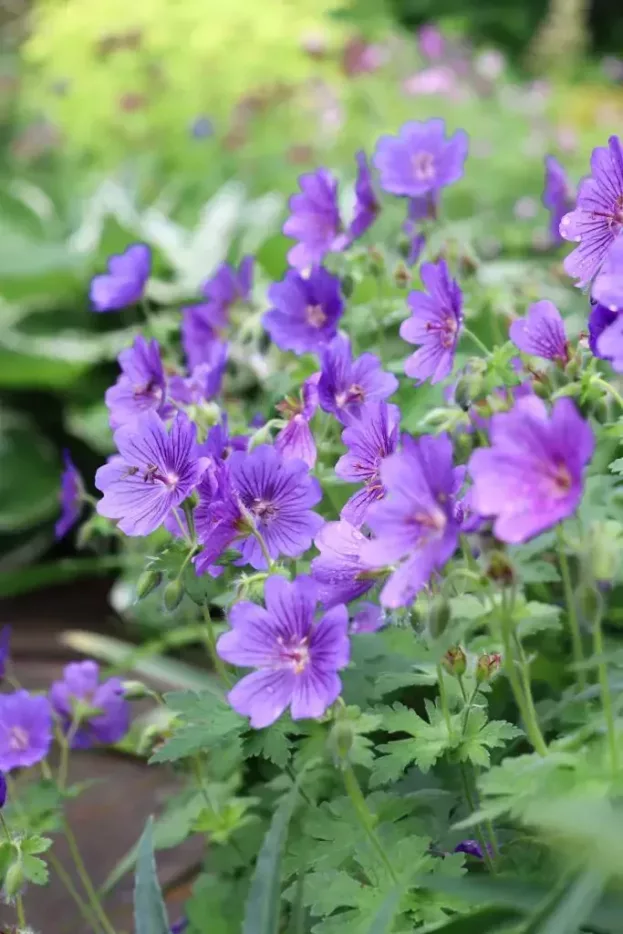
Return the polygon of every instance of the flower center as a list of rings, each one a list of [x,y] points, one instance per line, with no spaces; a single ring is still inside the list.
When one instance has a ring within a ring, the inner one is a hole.
[[[29,734],[21,727],[15,726],[11,728],[9,742],[9,747],[13,750],[17,750],[22,751],[27,749],[29,744]]]
[[[161,473],[157,465],[153,464],[149,464],[143,473],[143,481],[152,484],[158,482],[171,489],[175,487],[179,481],[179,476],[173,472]],[[130,470],[134,471],[134,467],[129,469]]]
[[[451,315],[447,315],[440,323],[432,322],[427,322],[426,327],[427,332],[437,332],[441,344],[445,349],[449,349],[454,345],[456,334],[458,329],[458,325],[455,317]]]
[[[286,397],[283,401],[277,404],[275,407],[277,411],[289,420],[302,413],[303,409],[303,404],[302,402],[291,397]]]
[[[413,522],[425,528],[435,532],[440,532],[444,530],[447,523],[447,519],[443,510],[439,509],[434,509],[429,512],[416,512],[412,518]]]
[[[432,154],[423,150],[413,156],[411,162],[414,175],[417,181],[425,182],[432,181],[435,177],[436,172],[434,159]]]
[[[327,316],[321,305],[317,304],[306,306],[305,315],[309,325],[316,328],[321,328],[327,322]]]
[[[340,408],[350,404],[357,403],[363,403],[365,400],[365,392],[362,386],[353,383],[348,389],[336,394],[335,401]]]
[[[551,476],[552,490],[553,497],[562,498],[566,497],[572,488],[573,482],[570,472],[564,463],[557,464]]]
[[[142,399],[159,401],[162,396],[162,388],[152,380],[145,384],[140,384],[134,387],[133,395],[137,401]]]
[[[280,655],[284,662],[292,669],[295,674],[301,674],[310,662],[311,658],[307,638],[303,638],[300,642],[287,645],[282,644]]]
[[[259,519],[267,522],[275,518],[277,514],[277,510],[274,504],[268,501],[262,499],[256,498],[250,506],[250,511]]]

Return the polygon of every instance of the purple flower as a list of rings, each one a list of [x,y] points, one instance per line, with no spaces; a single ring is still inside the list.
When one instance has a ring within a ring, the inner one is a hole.
[[[170,934],[184,934],[189,924],[188,918],[183,917],[172,925],[171,924],[170,930]]]
[[[443,120],[435,118],[424,122],[410,121],[403,125],[397,136],[383,136],[378,141],[373,159],[374,164],[379,171],[381,187],[391,194],[412,197],[422,196],[451,184],[462,177],[468,145],[468,135],[460,129],[449,139],[445,139],[445,124]]]
[[[110,425],[114,429],[134,420],[139,415],[151,409],[165,418],[172,413],[167,402],[167,384],[158,343],[154,338],[148,343],[143,336],[137,335],[132,347],[122,350],[117,359],[123,373],[115,384],[106,391],[105,401],[110,413]]]
[[[277,450],[267,445],[260,445],[248,454],[234,451],[228,459],[220,493],[208,504],[201,503],[195,513],[196,528],[203,550],[194,561],[199,575],[220,556],[225,549],[233,545],[241,551],[241,563],[250,564],[257,570],[265,569],[267,565],[255,533],[260,534],[272,559],[282,556],[297,557],[304,553],[323,524],[322,518],[310,510],[322,499],[322,492],[317,480],[309,475],[307,464],[299,460],[284,460]]]
[[[520,351],[528,355],[558,362],[564,365],[569,361],[569,349],[563,320],[556,306],[548,300],[543,300],[530,305],[526,317],[517,319],[511,324],[509,334],[511,340]]]
[[[460,842],[454,849],[454,853],[463,853],[479,859],[483,859],[483,853],[481,845],[475,840],[468,839]]]
[[[275,447],[284,459],[298,459],[304,461],[310,469],[315,466],[317,455],[315,441],[310,428],[310,422],[313,417],[318,406],[318,390],[317,386],[320,374],[316,372],[303,383],[299,400],[287,398],[276,407],[288,420],[287,424],[279,433],[275,439]]]
[[[192,121],[190,127],[190,133],[193,138],[198,139],[203,139],[211,137],[214,133],[214,127],[212,121],[206,116],[199,116]]]
[[[452,371],[455,353],[463,321],[462,302],[462,292],[456,281],[451,278],[444,259],[435,264],[422,264],[421,277],[427,292],[413,292],[409,294],[408,301],[412,314],[400,327],[400,336],[407,342],[420,345],[419,349],[405,361],[405,374],[421,383],[428,378],[434,384],[447,377]]]
[[[602,333],[612,324],[618,319],[618,313],[609,309],[601,304],[597,304],[592,307],[588,321],[589,341],[589,347],[594,356],[601,358],[602,356],[598,348],[598,340]]]
[[[220,637],[216,646],[219,656],[231,664],[258,669],[237,683],[227,696],[231,706],[241,715],[250,717],[250,725],[255,728],[264,728],[277,720],[289,705],[293,720],[320,718],[341,692],[341,682],[337,672],[348,664],[350,655],[347,609],[343,606],[334,606],[316,623],[317,589],[310,577],[300,577],[291,583],[278,576],[272,576],[265,583],[265,608],[250,602],[241,602],[234,605],[229,614],[230,631]]]
[[[52,707],[61,720],[64,733],[72,738],[72,748],[87,749],[98,743],[110,745],[117,743],[129,730],[130,705],[125,698],[122,684],[119,678],[113,677],[99,683],[99,666],[95,661],[69,663],[64,669],[63,679],[55,682],[51,685],[49,696]]]
[[[574,201],[571,186],[565,169],[554,156],[548,155],[545,158],[545,180],[542,198],[543,205],[550,211],[550,237],[553,245],[558,246],[562,241],[560,230],[560,223],[565,214],[573,208]]]
[[[596,356],[608,361],[617,374],[623,372],[623,312],[614,313],[604,308],[606,315],[613,315],[613,319],[601,332],[593,342],[596,346]],[[597,330],[594,319],[595,311],[592,312],[589,324],[593,321],[593,331]],[[597,306],[597,309],[603,309],[603,306]]]
[[[221,346],[221,331],[215,325],[211,317],[211,307],[205,303],[200,305],[190,306],[182,308],[181,340],[188,367],[191,370],[203,363],[211,361],[216,347]]]
[[[402,227],[409,239],[408,252],[406,256],[406,261],[409,266],[413,266],[418,262],[426,244],[426,237],[420,228],[420,221],[427,219],[433,219],[437,216],[438,204],[438,196],[436,192],[431,192],[425,196],[409,199],[407,217]]]
[[[83,484],[79,473],[72,461],[69,453],[66,449],[63,453],[64,468],[61,478],[61,484],[59,497],[61,508],[61,515],[55,525],[55,538],[60,541],[75,524],[79,518],[82,506],[82,500]]]
[[[608,253],[601,269],[597,275],[592,287],[592,299],[612,311],[623,310],[623,236],[615,241]]]
[[[0,809],[5,805],[7,797],[7,784],[5,776],[3,772],[0,772]]]
[[[320,266],[312,270],[308,278],[304,278],[293,270],[288,271],[284,279],[270,287],[268,294],[272,307],[263,317],[263,323],[272,340],[283,350],[291,350],[297,354],[318,352],[333,339],[337,331],[337,323],[343,312],[343,302],[340,290],[340,280]]]
[[[348,245],[349,239],[343,230],[338,204],[337,180],[326,168],[319,168],[314,172],[301,175],[298,182],[302,193],[293,195],[289,201],[290,215],[284,224],[283,231],[285,236],[300,241],[288,252],[288,262],[297,269],[303,270],[320,264],[327,253],[341,251]]]
[[[435,24],[425,24],[417,31],[418,47],[421,54],[428,59],[440,59],[444,53],[446,45],[446,41],[440,29]]]
[[[381,466],[381,479],[387,491],[386,497],[371,508],[366,520],[375,537],[363,545],[362,554],[365,560],[376,566],[392,564],[405,559],[392,574],[381,593],[381,605],[392,608],[408,605],[429,579],[434,570],[440,570],[453,554],[457,546],[460,528],[455,514],[454,499],[464,479],[464,468],[453,467],[452,445],[447,435],[421,437],[417,441],[406,435],[403,439],[403,449],[384,460]]]
[[[217,329],[226,328],[229,324],[229,312],[236,303],[249,301],[253,284],[254,257],[246,256],[241,260],[238,270],[226,263],[222,264],[213,276],[202,285],[202,292],[208,300],[207,304],[203,306],[205,318]]]
[[[367,602],[361,602],[350,623],[350,634],[375,632],[383,627],[386,623],[385,613],[379,605]]]
[[[355,240],[362,236],[372,225],[380,209],[380,206],[372,185],[372,179],[365,152],[361,150],[356,155],[358,169],[355,187],[356,204],[353,219],[349,228],[350,239]]]
[[[344,423],[348,423],[352,417],[358,417],[364,403],[371,401],[380,401],[392,395],[398,389],[398,381],[395,376],[382,370],[382,363],[375,354],[365,353],[353,360],[350,341],[346,336],[339,334],[322,353],[322,369],[318,385],[319,401],[323,410],[333,414]]]
[[[12,629],[11,625],[4,625],[0,631],[0,681],[4,678],[8,661],[10,656],[10,641]]]
[[[549,416],[544,402],[534,395],[519,400],[510,412],[494,415],[491,421],[491,447],[478,449],[471,456],[469,470],[474,481],[472,500],[475,509],[481,516],[495,517],[494,532],[499,540],[511,543],[522,543],[573,514],[582,497],[584,468],[592,456],[594,445],[594,436],[589,424],[581,417],[572,401],[567,398],[558,399]]]
[[[382,574],[362,559],[362,550],[367,540],[363,533],[343,519],[338,522],[326,523],[313,542],[321,553],[311,561],[311,575],[318,585],[320,602],[327,608],[343,603],[348,603],[362,596],[374,587]]]
[[[212,345],[209,354],[209,360],[194,367],[189,377],[173,376],[170,380],[170,395],[176,401],[185,405],[200,405],[215,398],[219,394],[227,363],[228,345],[219,342]]]
[[[342,441],[349,448],[349,452],[341,457],[336,464],[335,471],[338,476],[347,481],[364,484],[363,488],[357,492],[350,498],[341,511],[341,517],[357,528],[364,523],[369,507],[386,494],[380,476],[380,470],[383,460],[396,450],[399,436],[400,411],[397,406],[382,402],[370,402],[363,406],[358,420],[352,422],[342,433]]]
[[[9,694],[0,694],[0,771],[9,772],[16,768],[32,766],[45,758],[49,751],[52,740],[52,712],[48,699],[42,696],[35,696],[24,690],[19,690]]]
[[[151,253],[149,247],[144,244],[139,243],[129,246],[123,254],[111,256],[108,261],[108,273],[96,276],[92,279],[90,287],[90,298],[94,311],[103,312],[118,310],[138,302],[141,298],[151,270]]]
[[[618,137],[611,136],[606,147],[598,147],[593,150],[591,161],[592,175],[582,181],[578,193],[576,208],[562,218],[560,225],[560,235],[566,240],[579,242],[579,246],[565,259],[564,266],[568,275],[578,279],[577,286],[581,288],[591,282],[601,267],[610,248],[619,235],[623,226],[623,153]]]
[[[153,411],[139,416],[132,425],[124,426],[115,433],[114,440],[120,456],[115,456],[96,472],[95,485],[104,495],[97,505],[97,513],[111,519],[118,519],[118,527],[128,536],[145,536],[156,530],[163,522],[169,511],[189,496],[200,479],[201,469],[196,446],[196,428],[183,413],[175,418],[168,434],[163,423]]]

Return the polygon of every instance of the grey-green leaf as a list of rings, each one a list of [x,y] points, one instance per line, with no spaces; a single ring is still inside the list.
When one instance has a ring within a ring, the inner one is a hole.
[[[135,934],[169,934],[169,926],[166,910],[157,876],[153,844],[153,820],[150,816],[138,845],[134,895],[134,912]]]
[[[277,934],[279,927],[281,896],[281,881],[282,857],[290,821],[298,795],[298,782],[279,805],[273,816],[270,827],[266,834],[258,855],[247,899],[242,934]]]

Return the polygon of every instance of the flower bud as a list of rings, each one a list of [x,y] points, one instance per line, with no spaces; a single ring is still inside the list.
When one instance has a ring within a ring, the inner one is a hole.
[[[466,412],[472,403],[481,395],[484,384],[484,378],[486,371],[486,362],[477,358],[473,358],[468,365],[465,366],[455,386],[454,395],[455,402]]]
[[[354,289],[354,280],[352,276],[348,272],[341,278],[341,289],[343,296],[347,299],[351,297],[353,293]]]
[[[464,650],[459,646],[455,646],[447,651],[442,660],[445,669],[452,675],[456,677],[462,677],[466,670],[467,666],[467,660]]]
[[[146,687],[142,682],[134,680],[128,680],[122,682],[123,694],[127,700],[138,700],[153,696],[153,691]]]
[[[397,287],[402,288],[407,288],[411,281],[411,274],[404,263],[399,263],[394,270],[394,281]]]
[[[372,275],[376,276],[380,276],[384,270],[385,262],[382,252],[376,247],[372,246],[368,250],[369,270]]]
[[[605,585],[612,584],[616,577],[619,569],[621,549],[623,548],[623,526],[616,521],[594,522],[590,529],[585,553],[591,577],[599,585]]]
[[[489,560],[486,575],[489,579],[504,586],[511,586],[515,580],[515,572],[512,563],[509,558],[504,552],[498,551],[493,551],[489,556]]]
[[[500,653],[488,653],[480,656],[477,661],[476,668],[476,679],[479,684],[490,681],[495,675],[501,666],[502,661]]]
[[[428,614],[428,629],[430,634],[433,639],[439,638],[445,631],[451,618],[451,610],[450,605],[446,598],[440,596],[436,596],[433,601]]]
[[[178,577],[177,579],[170,581],[164,589],[163,600],[165,609],[169,612],[173,612],[178,607],[182,600],[184,595],[184,587],[182,582]]]
[[[329,735],[329,745],[337,760],[342,761],[346,761],[353,744],[355,736],[355,731],[352,722],[347,719],[339,719],[333,726]]]
[[[20,894],[26,882],[26,878],[22,867],[21,860],[18,858],[10,865],[6,872],[4,879],[4,892],[7,899],[11,899]]]
[[[143,572],[139,577],[136,586],[136,594],[137,600],[141,600],[145,598],[161,584],[162,580],[162,573],[152,569]]]
[[[589,623],[596,619],[603,611],[603,598],[596,588],[590,584],[581,582],[575,591],[575,601],[584,620]]]

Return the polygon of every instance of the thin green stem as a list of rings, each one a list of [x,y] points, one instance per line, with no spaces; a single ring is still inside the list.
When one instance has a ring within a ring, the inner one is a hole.
[[[61,750],[59,765],[56,782],[57,786],[61,792],[64,792],[66,786],[68,773],[69,757],[73,741],[79,726],[79,721],[74,716],[66,736],[60,728],[56,732],[57,741]]]
[[[460,762],[459,767],[465,800],[471,815],[477,811],[476,802],[472,790],[470,777],[466,763]],[[476,832],[485,863],[491,874],[495,874],[495,868],[489,848],[489,845],[481,825],[477,823],[476,828]]]
[[[572,651],[581,690],[585,689],[587,684],[581,633],[573,590],[569,564],[564,545],[564,535],[560,523],[556,530],[558,542],[558,553],[567,610],[567,614],[572,645]]]
[[[19,928],[20,932],[24,931],[25,933],[27,927],[22,895],[18,893],[15,898],[16,911],[17,915]]]
[[[513,650],[513,646],[510,615],[504,601],[500,617],[502,639],[504,650],[504,665],[529,741],[537,753],[542,756],[547,755],[547,747],[534,713],[533,707],[527,702],[522,684],[517,671]]]
[[[116,934],[116,933],[102,906],[84,863],[75,837],[71,828],[66,818],[63,824],[63,828],[68,847],[79,878],[84,888],[90,906],[100,925],[105,934]]]
[[[203,604],[203,614],[205,626],[202,630],[205,644],[209,654],[215,670],[224,684],[226,688],[230,688],[232,684],[232,679],[223,661],[218,654],[216,645],[216,641],[212,619],[207,603]]]
[[[604,650],[602,622],[602,610],[600,604],[594,621],[593,642],[594,654],[598,660],[598,675],[603,709],[606,722],[608,742],[612,772],[616,776],[619,766],[619,762],[615,721],[612,699],[608,677],[607,666],[603,656]]]
[[[531,683],[531,679],[529,663],[520,639],[515,632],[515,644],[517,648],[520,675],[526,701],[527,707],[531,721],[538,725],[538,718],[532,692]]]
[[[385,850],[375,830],[375,818],[369,810],[364,796],[351,765],[347,763],[343,770],[344,782],[347,793],[352,803],[361,826],[373,848],[387,870],[394,884],[398,885],[399,881],[397,875]]]
[[[591,380],[591,384],[598,386],[606,392],[616,401],[619,406],[623,409],[623,398],[619,392],[609,383],[605,380],[598,376],[594,376]]]
[[[469,329],[463,326],[462,330],[462,334],[466,337],[470,339],[475,346],[477,346],[484,355],[487,358],[491,356],[491,352],[481,340]]]
[[[452,726],[449,709],[446,689],[443,670],[441,665],[437,663],[437,675],[440,698],[440,703],[449,738],[450,739],[452,735]]]
[[[75,887],[71,877],[53,851],[51,849],[47,854],[48,861],[61,882],[65,887],[68,893],[75,903],[85,921],[96,931],[100,932],[102,929],[96,915],[94,915],[89,905],[82,898]]]

